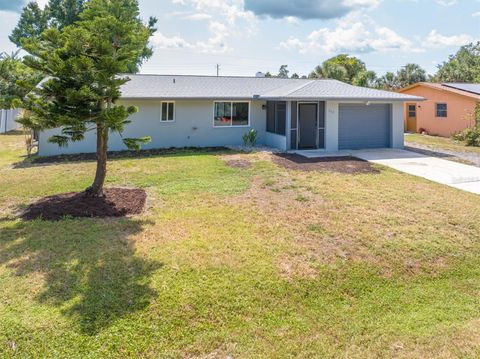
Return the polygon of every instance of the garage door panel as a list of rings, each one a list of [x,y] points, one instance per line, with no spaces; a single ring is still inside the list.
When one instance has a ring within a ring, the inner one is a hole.
[[[389,105],[379,104],[372,105],[352,104],[340,104],[339,109],[339,149],[352,149],[379,148],[390,147],[390,136],[391,132],[390,115],[390,109]]]

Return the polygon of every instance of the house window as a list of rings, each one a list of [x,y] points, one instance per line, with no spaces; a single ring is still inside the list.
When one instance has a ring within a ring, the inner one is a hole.
[[[445,103],[437,103],[436,106],[436,117],[440,117],[443,118],[447,117],[447,104]]]
[[[175,120],[175,103],[170,101],[168,102],[162,102],[161,105],[161,122],[171,122]]]
[[[245,126],[249,126],[249,102],[237,102],[230,101],[226,102],[214,102],[214,127],[222,127]]]
[[[267,132],[273,133],[285,136],[286,132],[286,102],[281,102],[267,101]]]
[[[408,105],[408,117],[413,118],[417,117],[416,116],[416,105]]]

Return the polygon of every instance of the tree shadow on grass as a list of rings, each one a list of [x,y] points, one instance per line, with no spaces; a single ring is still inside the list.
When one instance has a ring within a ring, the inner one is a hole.
[[[124,218],[111,220],[68,219],[57,222],[50,222],[38,220],[29,222],[17,222],[10,226],[4,225],[0,230],[0,265],[4,265],[12,270],[14,275],[25,276],[40,274],[43,278],[43,288],[35,298],[39,303],[61,307],[62,313],[71,319],[73,323],[77,323],[81,332],[92,336],[112,324],[117,320],[147,307],[156,293],[150,286],[150,277],[155,270],[161,267],[162,263],[136,256],[134,243],[131,236],[142,231],[143,226],[149,223],[145,221]]]

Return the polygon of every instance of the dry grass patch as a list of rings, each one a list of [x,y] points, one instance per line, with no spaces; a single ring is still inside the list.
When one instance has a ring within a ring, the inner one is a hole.
[[[11,217],[12,211],[46,195],[82,190],[90,182],[95,163],[79,162],[19,168],[3,167],[0,183],[0,208],[9,208],[0,221],[0,357],[111,357],[222,358],[345,357],[364,358],[478,356],[478,319],[480,315],[480,224],[475,214],[480,212],[479,197],[380,167],[378,173],[356,174],[288,169],[274,163],[270,153],[205,152],[184,150],[139,158],[114,159],[109,164],[108,185],[144,188],[149,195],[149,210],[134,217],[115,219],[63,219],[56,223],[45,221],[22,221]],[[20,152],[0,151],[1,164],[20,162]],[[249,169],[229,167],[227,160],[250,162]]]

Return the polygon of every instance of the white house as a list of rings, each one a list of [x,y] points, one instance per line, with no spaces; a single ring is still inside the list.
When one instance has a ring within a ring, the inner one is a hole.
[[[132,122],[125,128],[124,137],[135,137],[150,136],[153,140],[142,148],[197,147],[236,145],[242,144],[242,135],[252,128],[258,131],[258,143],[285,150],[296,149],[324,149],[329,152],[344,149],[403,147],[403,120],[404,102],[422,100],[422,98],[403,94],[353,86],[334,80],[294,79],[255,77],[226,77],[159,75],[128,75],[131,80],[122,86],[121,104],[138,106],[139,111],[131,117]],[[71,143],[65,148],[48,142],[49,137],[58,133],[58,129],[39,132],[39,155],[43,156],[74,153],[95,152],[95,132],[89,132],[84,141]],[[109,140],[109,150],[126,150],[118,134],[112,133]]]
[[[14,130],[20,129],[21,125],[15,121],[20,114],[20,109],[12,109],[8,110],[2,109],[0,111],[0,133],[5,133]]]

